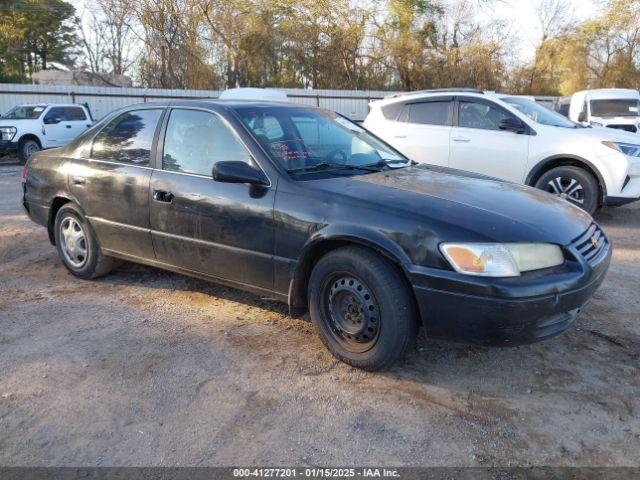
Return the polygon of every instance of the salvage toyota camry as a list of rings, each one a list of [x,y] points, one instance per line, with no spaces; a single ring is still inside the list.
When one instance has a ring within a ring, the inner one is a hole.
[[[324,344],[339,359],[351,365],[370,370],[386,367],[406,354],[422,325],[428,337],[492,345],[519,345],[545,339],[566,330],[604,279],[612,249],[604,233],[587,213],[561,199],[535,189],[462,172],[424,165],[418,166],[356,124],[330,111],[275,102],[204,101],[142,104],[116,111],[65,147],[35,154],[25,168],[24,205],[32,220],[46,227],[65,267],[76,277],[91,279],[108,273],[116,260],[133,261],[207,279],[287,302],[293,316],[308,312]]]

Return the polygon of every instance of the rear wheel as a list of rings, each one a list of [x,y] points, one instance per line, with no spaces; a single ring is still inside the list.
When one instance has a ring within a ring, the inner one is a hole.
[[[107,274],[113,266],[113,259],[102,254],[93,230],[79,208],[74,203],[67,203],[60,208],[56,215],[54,230],[56,246],[59,255],[66,268],[75,276],[85,279],[92,279]]]
[[[591,214],[597,209],[599,201],[599,190],[597,181],[592,174],[581,168],[573,166],[560,166],[552,169],[542,175],[535,184],[535,187],[556,195],[567,200]]]
[[[350,365],[367,370],[375,370],[386,367],[403,357],[415,341],[418,327],[418,319],[412,296],[404,278],[394,265],[375,253],[360,247],[345,247],[331,252],[320,259],[312,271],[308,292],[310,315],[321,339],[330,352],[339,359]]]
[[[25,164],[28,159],[35,153],[41,149],[39,143],[32,139],[28,139],[23,141],[19,144],[18,153],[21,163]]]

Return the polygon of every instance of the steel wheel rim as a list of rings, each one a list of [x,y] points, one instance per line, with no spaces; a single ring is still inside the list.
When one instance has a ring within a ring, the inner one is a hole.
[[[63,219],[60,225],[60,234],[61,250],[66,261],[74,268],[81,268],[86,264],[88,251],[86,235],[82,226],[74,217],[68,216]]]
[[[563,177],[559,176],[551,180],[547,183],[546,189],[547,191],[578,205],[583,205],[585,201],[585,195],[583,185],[577,180],[570,177]]]
[[[325,285],[323,298],[328,325],[331,335],[346,349],[355,353],[361,353],[367,351],[373,347],[377,341],[381,326],[379,306],[375,297],[368,286],[354,275],[347,273],[341,273],[331,277]]]
[[[35,153],[39,150],[38,146],[34,143],[30,142],[27,146],[25,150],[26,156],[29,157]]]

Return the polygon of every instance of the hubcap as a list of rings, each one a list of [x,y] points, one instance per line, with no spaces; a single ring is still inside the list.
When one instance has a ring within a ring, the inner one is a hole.
[[[61,222],[60,229],[61,250],[67,262],[75,268],[81,268],[85,263],[87,259],[87,246],[86,237],[83,229],[79,222],[74,217],[67,217]]]
[[[365,351],[373,345],[377,339],[380,326],[380,315],[377,303],[372,293],[365,283],[352,276],[342,275],[333,279],[329,286],[327,294],[328,313],[330,318],[332,332],[349,350]]]
[[[35,143],[31,142],[26,146],[26,154],[28,158],[39,150],[38,146]]]
[[[575,179],[566,177],[556,177],[548,182],[546,190],[574,203],[581,205],[584,203],[585,198],[583,186]]]

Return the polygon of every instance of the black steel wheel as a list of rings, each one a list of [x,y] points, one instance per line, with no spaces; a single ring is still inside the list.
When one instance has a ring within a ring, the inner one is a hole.
[[[418,318],[412,293],[401,271],[387,260],[371,250],[354,246],[333,250],[321,258],[314,267],[309,280],[308,295],[310,316],[322,341],[331,353],[339,359],[353,366],[368,370],[375,370],[387,367],[403,357],[415,340],[418,327]]]

